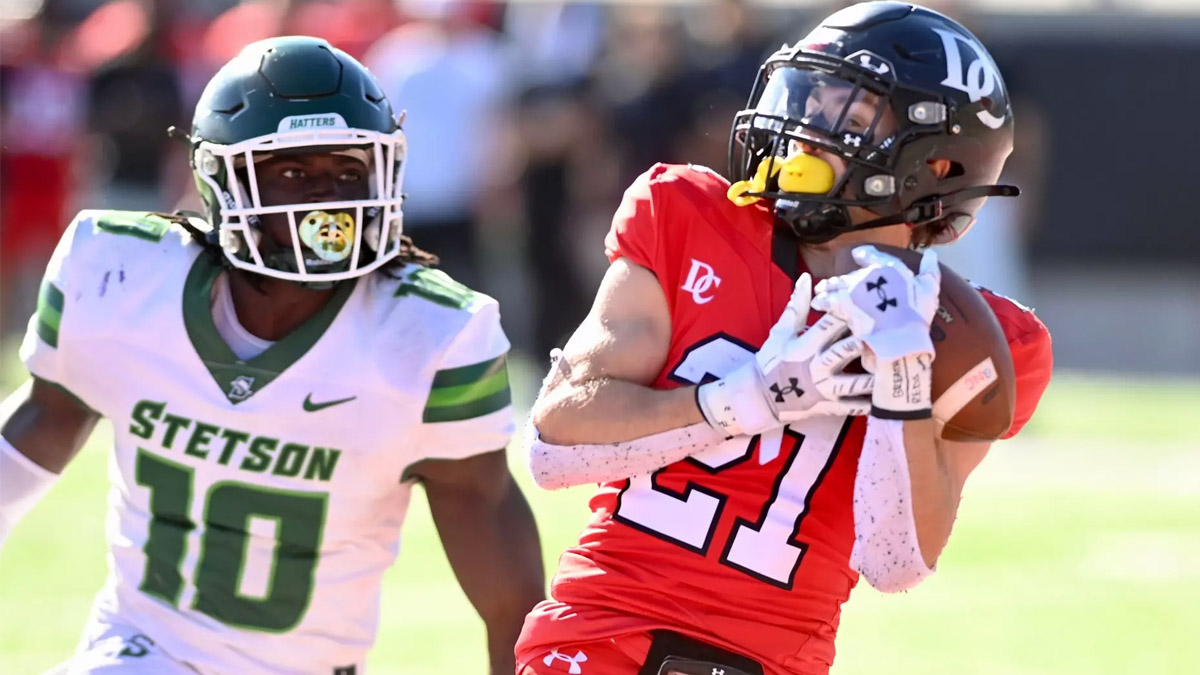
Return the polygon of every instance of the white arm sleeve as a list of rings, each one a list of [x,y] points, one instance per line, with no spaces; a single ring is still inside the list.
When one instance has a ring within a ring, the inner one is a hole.
[[[903,421],[870,417],[856,476],[853,502],[855,529],[855,540],[850,561],[851,567],[860,572],[875,589],[890,593],[911,589],[935,571],[925,564],[918,542],[912,506],[911,486],[903,434]]]
[[[543,442],[532,423],[527,428],[527,439],[529,467],[535,483],[540,487],[553,490],[577,485],[621,480],[655,471],[723,441],[725,437],[706,422],[700,422],[689,426],[619,443],[561,446]]]
[[[584,484],[616,481],[652,472],[726,440],[724,435],[705,422],[636,439],[617,443],[564,446],[543,442],[531,418],[526,427],[526,442],[529,470],[536,484],[543,489],[553,490]],[[550,353],[550,368],[539,391],[539,397],[543,395],[552,378],[563,350],[555,348]]]
[[[58,479],[58,475],[41,467],[23,455],[8,441],[0,435],[0,549],[13,528],[44,496]]]

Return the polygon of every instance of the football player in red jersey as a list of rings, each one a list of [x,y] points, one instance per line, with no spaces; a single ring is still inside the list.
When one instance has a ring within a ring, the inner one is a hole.
[[[591,312],[551,367],[531,416],[530,467],[543,488],[600,482],[589,525],[561,558],[550,599],[531,611],[516,649],[519,675],[650,675],[675,672],[805,675],[829,672],[841,607],[860,576],[885,592],[909,589],[931,573],[951,531],[964,482],[991,444],[942,441],[932,406],[929,371],[934,354],[928,333],[940,290],[936,257],[928,252],[917,275],[866,243],[921,248],[962,237],[986,196],[1015,196],[1017,189],[994,184],[1012,147],[1013,118],[1004,84],[986,48],[960,24],[927,9],[897,2],[869,2],[835,13],[797,44],[768,58],[731,133],[729,180],[701,167],[656,165],[628,188],[606,241],[610,266]],[[984,291],[1010,343],[1016,374],[1016,409],[1010,437],[1028,421],[1049,380],[1052,360],[1049,333],[1029,309]],[[833,278],[835,250],[854,245],[861,271]],[[860,354],[878,376],[844,373],[842,367]],[[882,303],[872,280],[886,276],[891,291]]]

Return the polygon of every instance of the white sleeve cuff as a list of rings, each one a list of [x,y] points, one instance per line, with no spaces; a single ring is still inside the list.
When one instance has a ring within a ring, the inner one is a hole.
[[[58,475],[38,465],[19,451],[4,437],[0,435],[0,545],[1,547],[9,532],[50,489],[58,479]]]

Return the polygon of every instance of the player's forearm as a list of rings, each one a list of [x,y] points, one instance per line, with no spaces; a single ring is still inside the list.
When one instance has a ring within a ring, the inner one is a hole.
[[[562,445],[614,443],[636,439],[702,422],[704,418],[695,402],[695,388],[691,386],[668,390],[658,390],[638,384],[605,377],[578,383],[565,382],[545,392],[534,405],[532,420],[542,438],[547,442]]]
[[[83,446],[100,417],[58,386],[34,377],[15,391],[0,404],[0,432],[26,458],[48,472],[60,474]]]
[[[30,380],[0,403],[0,547],[12,529],[45,495],[56,482],[59,474],[85,441],[96,421],[96,415],[78,405],[66,394],[41,380]]]
[[[492,543],[490,555],[485,552],[492,565],[490,572],[502,583],[476,602],[487,628],[489,659],[492,675],[507,675],[515,671],[514,646],[521,632],[525,617],[535,604],[544,599],[545,582],[539,537],[532,512],[526,500],[515,484],[495,511],[485,536]]]
[[[475,479],[468,485],[427,477],[425,483],[432,514],[452,568],[465,594],[485,623],[490,667],[493,675],[507,675],[515,670],[513,650],[527,613],[544,598],[545,580],[539,537],[532,511],[516,483],[503,467],[498,468],[504,475],[501,481],[485,480],[482,488]],[[497,468],[490,464],[475,468]]]
[[[489,670],[491,675],[508,675],[514,672],[516,667],[514,653],[514,647],[522,629],[524,618],[533,604],[523,610],[510,612],[501,617],[494,617],[486,622],[487,644],[489,659]]]
[[[926,564],[932,568],[948,541],[959,505],[960,491],[938,448],[935,424],[932,419],[908,421],[904,423],[904,442],[911,486],[912,505],[916,533],[922,556]]]
[[[524,614],[516,620],[507,623],[498,630],[489,625],[487,629],[487,634],[489,657],[489,669],[490,675],[508,675],[516,670],[514,648],[522,627]]]

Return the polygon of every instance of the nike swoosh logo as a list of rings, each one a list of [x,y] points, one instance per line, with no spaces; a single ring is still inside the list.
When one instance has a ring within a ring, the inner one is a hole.
[[[355,400],[357,396],[325,402],[317,403],[312,402],[310,393],[303,402],[303,409],[309,412],[313,412]]]

